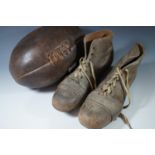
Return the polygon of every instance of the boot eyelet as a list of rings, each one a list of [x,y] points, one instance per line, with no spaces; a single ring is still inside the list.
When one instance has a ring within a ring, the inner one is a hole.
[[[93,50],[97,49],[93,46],[93,48],[92,46]]]

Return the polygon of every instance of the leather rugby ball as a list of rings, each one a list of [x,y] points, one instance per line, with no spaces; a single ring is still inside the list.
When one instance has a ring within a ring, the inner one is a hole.
[[[69,70],[75,66],[75,64],[78,60],[78,56],[81,55],[81,50],[77,51],[77,47],[83,35],[79,27],[71,26],[67,27],[63,26],[61,27],[55,26],[57,27],[42,27],[37,29],[30,33],[21,40],[16,46],[11,54],[9,67],[11,74],[17,83],[32,88],[40,88],[48,86],[54,84],[60,80]]]

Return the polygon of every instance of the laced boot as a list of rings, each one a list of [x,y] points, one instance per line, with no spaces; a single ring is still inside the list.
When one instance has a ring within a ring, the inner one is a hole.
[[[55,93],[53,97],[53,99],[52,103],[55,108],[61,111],[66,112],[70,111],[74,109],[83,103],[84,100],[90,91],[96,88],[96,75],[98,78],[98,76],[110,67],[113,59],[112,37],[112,32],[110,31],[99,31],[97,32],[91,33],[85,36],[84,39],[84,46],[85,56],[80,59],[79,66],[67,77],[59,84]]]
[[[100,83],[97,89],[96,89],[90,93],[81,107],[79,114],[79,120],[81,124],[88,128],[102,128],[104,127],[114,120],[119,116],[123,119],[123,121],[130,127],[128,128],[132,128],[126,116],[121,113],[121,110],[128,107],[130,103],[130,97],[129,88],[133,82],[136,76],[137,69],[141,61],[144,54],[144,51],[142,45],[138,44],[136,44],[131,50],[130,52],[120,59],[120,60],[108,75],[105,79],[105,80]],[[124,102],[127,95],[129,102],[127,105],[124,105]]]

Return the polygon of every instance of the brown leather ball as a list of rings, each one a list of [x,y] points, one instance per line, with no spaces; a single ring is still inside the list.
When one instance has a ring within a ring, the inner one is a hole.
[[[54,84],[60,80],[68,71],[75,66],[75,62],[77,62],[77,58],[81,51],[77,51],[77,46],[81,40],[81,38],[83,35],[81,31],[78,27],[67,27],[63,26],[61,27],[42,27],[37,29],[30,33],[21,40],[16,46],[13,51],[11,55],[9,68],[12,75],[16,82],[22,85],[32,88],[40,88],[48,86]]]

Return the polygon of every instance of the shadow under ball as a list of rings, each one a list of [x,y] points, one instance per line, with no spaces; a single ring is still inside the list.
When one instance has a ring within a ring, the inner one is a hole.
[[[74,68],[76,63],[82,52],[81,49],[77,51],[77,47],[81,40],[83,35],[81,31],[78,27],[66,27],[64,26],[60,27],[42,27],[37,29],[30,33],[21,40],[16,46],[11,54],[9,68],[12,75],[16,82],[22,85],[32,88],[40,88],[48,86],[54,84],[60,80],[68,71]]]

